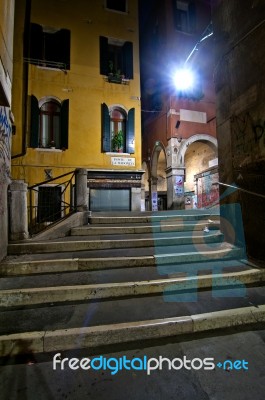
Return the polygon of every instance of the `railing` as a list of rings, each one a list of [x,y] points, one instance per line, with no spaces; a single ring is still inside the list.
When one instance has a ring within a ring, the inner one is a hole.
[[[32,186],[28,187],[28,214],[29,220],[28,224],[29,234],[32,235],[44,230],[48,227],[57,223],[76,211],[76,193],[75,184],[76,172],[72,170],[72,172],[61,175],[55,178],[52,178]]]
[[[244,193],[245,193],[255,196],[263,198],[265,198],[265,195],[263,194],[254,192],[240,187],[235,185],[227,184],[220,182],[218,182],[219,185],[229,188],[234,189],[234,191],[238,190]]]
[[[28,58],[24,58],[24,60],[27,64],[28,63],[35,65],[39,67],[51,69],[58,69],[65,72],[67,71],[67,66],[65,63],[54,61],[39,59]]]

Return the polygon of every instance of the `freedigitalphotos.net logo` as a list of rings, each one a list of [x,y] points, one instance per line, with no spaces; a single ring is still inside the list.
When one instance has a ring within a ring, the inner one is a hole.
[[[56,353],[53,358],[53,370],[61,370],[70,369],[75,371],[80,369],[88,371],[89,370],[100,371],[110,371],[112,376],[123,370],[128,370],[145,371],[147,375],[150,375],[153,371],[166,369],[170,371],[178,371],[182,369],[190,370],[213,370],[217,368],[226,370],[248,370],[248,362],[245,360],[227,360],[215,363],[215,359],[211,357],[203,358],[204,359],[198,358],[189,359],[185,356],[178,358],[178,357],[171,359],[161,356],[157,358],[153,357],[149,358],[146,356],[133,358],[131,359],[126,356],[108,358],[102,355],[92,358],[61,358],[61,353]]]

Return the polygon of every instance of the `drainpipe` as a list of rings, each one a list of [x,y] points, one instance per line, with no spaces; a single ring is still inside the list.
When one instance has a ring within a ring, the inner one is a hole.
[[[12,156],[11,159],[13,159],[24,156],[26,153],[26,138],[27,128],[28,106],[28,88],[29,62],[28,62],[30,55],[30,26],[31,4],[31,0],[26,0],[25,12],[24,27],[23,53],[23,80],[22,91],[23,89],[22,98],[22,148],[21,153]]]

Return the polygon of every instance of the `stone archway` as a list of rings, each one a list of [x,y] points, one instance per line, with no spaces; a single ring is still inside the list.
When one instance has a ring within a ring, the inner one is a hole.
[[[211,202],[213,197],[216,202],[216,196],[218,196],[217,189],[215,183],[219,179],[215,177],[218,175],[217,168],[217,140],[209,135],[194,135],[185,141],[179,152],[179,159],[183,164],[185,168],[185,181],[184,186],[185,208],[203,207],[206,206],[206,201],[207,199],[207,204]]]
[[[201,141],[208,142],[209,145],[214,147],[217,152],[217,139],[210,135],[204,134],[195,134],[182,142],[179,148],[177,156],[177,165],[180,166],[184,166],[185,154],[189,145],[197,141]]]
[[[168,143],[167,152],[167,159],[168,163],[167,172],[167,187],[168,209],[185,209],[185,177],[186,173],[185,162],[185,155],[189,147],[194,143],[198,142],[207,143],[214,151],[217,156],[217,142],[216,138],[207,134],[196,134],[184,140],[180,140],[176,138],[171,138]]]

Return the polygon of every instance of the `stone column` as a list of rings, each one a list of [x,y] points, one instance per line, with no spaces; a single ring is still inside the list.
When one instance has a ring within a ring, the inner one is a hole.
[[[28,230],[28,223],[27,200],[27,189],[28,185],[22,180],[13,180],[9,187],[10,199],[9,203],[10,211],[10,240],[13,241],[26,239],[29,237]]]
[[[157,187],[157,177],[151,177],[150,184],[151,189],[150,200],[151,210],[153,211],[157,211],[158,209],[158,204]]]
[[[145,184],[142,183],[141,186],[141,211],[146,211],[145,208]]]
[[[178,168],[167,168],[166,172],[167,174],[167,208],[170,210],[174,210],[185,209],[184,183],[185,171],[185,167],[180,167]]]
[[[87,211],[88,209],[88,203],[87,182],[87,170],[85,169],[77,169],[76,172],[76,199],[77,211]]]
[[[166,171],[167,177],[167,208],[170,210],[185,209],[184,183],[185,175],[185,169],[184,165],[183,160],[179,161],[178,156],[181,146],[181,142],[176,138],[172,138],[168,141],[168,145],[166,149],[167,161],[167,167]]]

